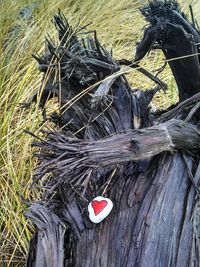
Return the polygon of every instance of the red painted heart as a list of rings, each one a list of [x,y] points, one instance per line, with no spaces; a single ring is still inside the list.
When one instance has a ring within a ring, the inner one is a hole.
[[[103,200],[99,201],[96,200],[92,201],[92,207],[94,210],[95,216],[99,214],[108,204],[106,200]]]

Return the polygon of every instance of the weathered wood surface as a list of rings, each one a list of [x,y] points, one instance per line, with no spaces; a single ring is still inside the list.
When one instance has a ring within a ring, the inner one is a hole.
[[[118,267],[123,266],[139,266],[143,267],[156,266],[180,266],[185,267],[199,266],[199,260],[195,250],[197,249],[196,242],[191,222],[191,218],[195,202],[195,191],[188,179],[188,174],[187,169],[179,153],[172,155],[165,153],[149,163],[149,166],[153,165],[152,172],[143,170],[141,174],[124,173],[124,179],[119,179],[109,195],[115,204],[114,210],[110,217],[102,224],[83,232],[75,252],[76,257],[75,266],[114,266]],[[200,168],[198,168],[197,176],[194,178],[199,181]],[[192,167],[192,163],[189,159],[189,166]]]
[[[44,107],[49,98],[56,96],[61,104],[61,114],[52,114],[51,119],[56,123],[58,130],[44,130],[44,139],[38,137],[34,145],[41,148],[37,155],[40,162],[33,181],[35,186],[39,182],[45,188],[41,201],[32,204],[27,215],[37,228],[31,241],[26,267],[106,266],[155,267],[200,267],[199,243],[198,212],[193,216],[199,193],[198,188],[200,181],[199,148],[200,144],[199,115],[199,68],[198,57],[191,59],[180,59],[170,65],[178,85],[180,99],[180,103],[167,111],[153,113],[148,106],[154,95],[161,88],[166,86],[156,77],[142,69],[143,73],[161,86],[146,91],[132,90],[125,77],[119,72],[121,64],[127,64],[126,60],[116,61],[100,44],[95,34],[84,41],[77,39],[78,30],[73,31],[61,13],[54,20],[59,33],[60,43],[58,49],[48,40],[48,52],[43,57],[35,56],[42,70],[49,79],[41,95],[40,106]],[[150,2],[148,7],[143,9],[143,13],[151,24],[137,50],[136,59],[140,59],[153,47],[162,48],[167,59],[189,53],[180,45],[186,43],[189,51],[194,48],[192,40],[198,40],[200,35],[194,23],[189,23],[179,9],[176,2],[168,0],[163,3],[157,0]],[[108,197],[114,202],[114,208],[108,218],[98,225],[93,224],[88,220],[87,205],[97,195]],[[174,48],[172,36],[177,32],[184,41]],[[191,65],[194,70],[194,81],[187,72]],[[56,69],[60,69],[61,79],[57,75]],[[28,104],[37,99],[36,93]],[[193,229],[192,216],[195,224]],[[49,68],[52,72],[49,78]],[[183,81],[189,79],[185,85]]]
[[[179,91],[179,99],[182,101],[199,92],[200,82],[199,47],[200,36],[197,21],[190,23],[185,14],[181,13],[181,10],[175,1],[153,1],[146,7],[141,9],[143,14],[150,25],[145,31],[144,37],[138,46],[135,58],[136,62],[140,60],[153,48],[162,50],[169,64],[177,84]]]
[[[59,136],[62,142],[57,143],[58,134],[53,132],[49,132],[47,141],[42,143],[34,143],[38,146],[50,151],[52,152],[46,155],[46,161],[45,166],[41,165],[38,170],[38,174],[42,177],[48,168],[54,168],[58,173],[64,170],[69,173],[74,171],[75,168],[79,168],[87,166],[96,168],[109,166],[126,162],[146,159],[150,159],[154,156],[166,151],[175,152],[175,150],[181,149],[191,154],[199,153],[200,145],[200,132],[198,128],[191,124],[180,120],[173,119],[165,123],[162,123],[157,126],[142,129],[125,131],[125,133],[119,133],[101,140],[93,141],[77,139],[67,139],[64,134]],[[59,154],[59,162],[55,162],[56,155],[54,154],[55,149],[57,154]]]

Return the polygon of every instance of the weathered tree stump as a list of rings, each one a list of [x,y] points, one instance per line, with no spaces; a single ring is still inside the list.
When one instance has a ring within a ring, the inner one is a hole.
[[[34,177],[34,183],[42,181],[45,191],[40,202],[32,204],[27,215],[35,225],[36,229],[30,244],[27,267],[104,266],[179,267],[200,266],[198,219],[198,202],[200,175],[199,152],[200,144],[199,113],[200,104],[199,100],[200,92],[199,44],[200,34],[194,21],[190,24],[175,1],[153,1],[141,10],[150,23],[150,25],[137,49],[136,60],[140,60],[151,49],[162,49],[170,65],[178,86],[180,99],[176,106],[160,113],[151,111],[149,105],[155,93],[161,88],[165,87],[164,83],[139,66],[138,62],[131,64],[157,83],[157,87],[146,91],[132,90],[125,77],[120,71],[120,64],[128,64],[126,60],[114,60],[111,56],[100,44],[95,33],[93,38],[89,37],[83,41],[78,38],[79,30],[74,31],[68,24],[61,12],[55,17],[54,21],[59,33],[60,44],[58,48],[48,40],[48,53],[41,57],[35,56],[41,69],[49,79],[41,95],[40,104],[43,108],[49,98],[56,96],[60,105],[60,114],[52,114],[51,118],[60,129],[44,131],[44,139],[39,138],[34,144],[40,148],[37,156],[41,162]],[[98,195],[102,195],[111,199],[115,205],[111,213],[102,223],[95,225],[88,220],[87,206],[92,199]],[[37,93],[29,102],[37,99]],[[192,224],[192,215],[195,225]]]

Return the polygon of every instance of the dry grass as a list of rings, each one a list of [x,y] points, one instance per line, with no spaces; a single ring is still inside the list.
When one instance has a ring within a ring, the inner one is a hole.
[[[27,222],[24,216],[25,206],[22,202],[23,198],[31,201],[38,197],[38,193],[30,189],[31,177],[36,163],[32,156],[32,150],[31,146],[32,138],[23,132],[26,128],[36,133],[40,128],[44,126],[41,119],[41,113],[36,105],[29,110],[24,110],[19,108],[19,103],[24,102],[40,87],[41,75],[37,69],[37,65],[31,55],[34,51],[41,52],[44,48],[44,36],[48,33],[56,39],[55,32],[51,22],[52,16],[57,13],[58,7],[62,10],[72,25],[76,25],[80,21],[81,26],[90,23],[88,27],[89,30],[97,29],[98,37],[106,47],[113,49],[115,58],[120,58],[133,59],[135,46],[135,42],[140,39],[142,33],[142,29],[145,23],[137,10],[143,1],[135,0],[126,0],[122,1],[112,0],[102,0],[98,1],[94,0],[63,0],[53,1],[47,0],[39,1],[38,7],[34,12],[34,21],[31,23],[18,19],[19,11],[27,5],[31,5],[34,2],[30,0],[8,0],[4,1],[0,1],[0,22],[1,26],[0,37],[0,88],[1,92],[0,105],[1,111],[0,138],[0,175],[1,179],[0,188],[0,226],[1,230],[0,241],[0,266],[23,266],[24,264],[32,228]],[[177,101],[177,95],[174,81],[168,68],[159,76],[170,86],[167,95],[161,94],[156,96],[154,102],[158,106],[164,108]],[[133,87],[138,88],[148,88],[154,86],[151,82],[133,69],[128,76]],[[159,54],[150,54],[147,59],[142,61],[142,65],[149,70],[152,71],[163,65],[163,56]],[[184,3],[183,7],[186,11],[189,3],[196,4],[195,13],[200,12],[200,4],[190,0]],[[11,30],[15,27],[15,31]]]

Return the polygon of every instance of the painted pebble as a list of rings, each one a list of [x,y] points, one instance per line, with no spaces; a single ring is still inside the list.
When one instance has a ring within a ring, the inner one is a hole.
[[[92,222],[97,224],[104,220],[110,213],[113,207],[113,204],[111,200],[107,198],[101,197],[103,196],[98,196],[91,201],[88,206],[89,217]]]

